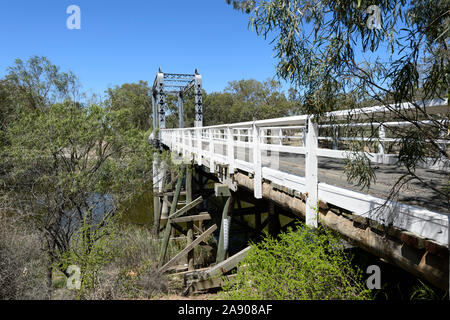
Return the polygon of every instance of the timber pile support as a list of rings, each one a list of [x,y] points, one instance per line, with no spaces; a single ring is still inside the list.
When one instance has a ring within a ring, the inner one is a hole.
[[[257,206],[245,209],[241,207],[241,201],[235,201],[227,185],[215,183],[214,190],[209,199],[215,202],[222,210],[220,223],[219,238],[217,244],[216,262],[208,268],[196,269],[194,253],[194,249],[201,244],[205,244],[218,228],[214,223],[203,232],[203,223],[212,219],[211,215],[207,212],[200,212],[199,208],[205,200],[202,195],[193,198],[194,181],[199,184],[196,189],[198,193],[203,192],[201,182],[203,182],[202,173],[196,175],[194,180],[195,172],[202,170],[189,163],[182,163],[178,169],[173,172],[167,171],[163,181],[171,181],[162,188],[164,192],[154,193],[159,203],[169,202],[165,199],[173,198],[167,205],[170,210],[166,216],[162,213],[163,205],[158,206],[159,212],[155,214],[160,218],[155,223],[162,242],[158,262],[158,272],[164,273],[174,270],[179,272],[171,275],[184,277],[186,286],[186,293],[199,292],[210,289],[219,288],[225,284],[224,279],[232,280],[234,275],[226,275],[239,264],[249,251],[250,246],[229,257],[230,235],[231,220],[250,214],[254,214],[256,220],[260,222],[253,232],[259,235],[262,229],[273,220],[275,215],[272,208],[272,213],[261,225],[261,210],[258,210]],[[186,246],[174,256],[167,259],[169,243],[175,240],[186,239]],[[181,238],[174,234],[175,229],[183,234]],[[238,203],[239,209],[234,210],[234,206]],[[176,179],[175,190],[171,189]],[[185,196],[185,201],[179,200]],[[186,229],[181,226],[185,225]]]
[[[167,218],[162,218],[154,225],[158,225],[165,219],[165,226],[162,241],[161,249],[159,257],[159,272],[163,273],[176,263],[180,261],[183,257],[187,256],[187,265],[188,270],[194,270],[194,248],[203,241],[207,240],[217,228],[216,224],[212,226],[209,229],[201,233],[196,239],[194,236],[194,222],[198,223],[212,218],[207,212],[196,213],[195,208],[203,203],[202,195],[193,200],[192,185],[193,166],[190,164],[182,164],[179,169],[175,190],[173,193],[173,199],[170,205],[170,211]],[[174,229],[184,231],[183,227],[179,225],[184,223],[187,227],[186,234],[187,245],[184,249],[166,263],[165,260],[170,239]],[[180,202],[180,198],[183,182],[185,185],[185,202]],[[158,196],[162,198],[166,197],[168,193],[163,193]],[[202,230],[198,226],[197,230]],[[177,207],[181,204],[181,208]]]

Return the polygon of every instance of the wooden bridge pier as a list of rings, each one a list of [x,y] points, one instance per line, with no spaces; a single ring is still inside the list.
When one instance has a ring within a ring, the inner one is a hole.
[[[250,196],[238,195],[230,190],[228,186],[220,183],[209,173],[209,169],[196,166],[189,162],[182,162],[178,170],[171,171],[167,169],[163,178],[162,192],[155,192],[156,202],[162,204],[157,207],[159,211],[154,214],[160,219],[154,223],[162,241],[158,262],[159,272],[177,271],[174,275],[183,275],[187,280],[187,290],[196,291],[220,287],[224,281],[211,277],[208,272],[218,265],[224,266],[219,273],[222,277],[231,271],[246,255],[239,252],[230,257],[229,254],[231,225],[235,223],[251,231],[251,239],[257,240],[268,225],[270,234],[275,235],[281,230],[278,211],[275,204],[265,205],[261,201]],[[215,231],[219,231],[215,261],[207,268],[196,269],[194,250],[196,246],[206,243]],[[180,232],[186,240],[186,247],[173,257],[167,258],[168,247],[171,239],[180,239],[174,232]],[[201,211],[204,200],[213,201],[219,210],[216,217],[207,212]],[[214,182],[214,189],[206,190],[205,180]],[[243,218],[253,216],[254,226],[250,226]],[[164,202],[168,207],[170,211],[165,217],[162,213]],[[203,223],[210,221],[206,231],[203,231]],[[261,216],[263,212],[267,214],[267,218],[261,222]],[[172,203],[167,203],[169,198],[173,197]],[[242,207],[244,199],[247,207]],[[217,225],[213,220],[220,221]],[[217,277],[217,271],[213,272]],[[181,224],[185,224],[185,228]]]

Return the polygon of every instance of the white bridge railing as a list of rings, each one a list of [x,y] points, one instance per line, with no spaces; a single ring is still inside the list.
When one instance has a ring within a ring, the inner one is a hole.
[[[263,179],[288,188],[306,195],[306,224],[317,227],[318,205],[319,199],[386,225],[391,225],[446,245],[448,244],[449,215],[430,211],[426,209],[393,201],[384,206],[386,200],[366,194],[331,185],[318,181],[318,157],[345,159],[353,154],[345,149],[349,141],[365,140],[373,143],[373,148],[365,153],[373,163],[394,164],[396,161],[395,144],[400,140],[394,136],[386,137],[391,128],[398,128],[412,125],[407,122],[364,122],[365,119],[371,119],[378,114],[385,114],[389,111],[384,107],[371,107],[357,110],[333,112],[327,115],[332,122],[318,126],[306,115],[231,124],[192,128],[162,129],[160,133],[161,142],[173,151],[186,158],[194,159],[197,164],[208,166],[211,172],[215,172],[217,165],[228,166],[228,174],[233,174],[236,169],[253,174],[254,194],[255,198],[262,198],[262,185]],[[305,176],[294,175],[279,169],[280,153],[290,156],[304,155]],[[351,136],[339,136],[343,128],[364,128],[378,132],[377,136],[371,135],[367,138]],[[426,107],[428,112],[449,115],[447,100],[428,101]],[[421,165],[430,169],[449,170],[449,163],[435,162],[431,159]],[[450,140],[446,139],[445,132],[435,142],[445,149]],[[349,124],[343,122],[350,115],[359,122]],[[403,104],[399,107],[407,110],[415,108],[410,104]],[[430,124],[430,120],[419,122],[424,126]],[[321,131],[332,134],[324,136],[319,135]],[[445,116],[439,121],[449,121]]]

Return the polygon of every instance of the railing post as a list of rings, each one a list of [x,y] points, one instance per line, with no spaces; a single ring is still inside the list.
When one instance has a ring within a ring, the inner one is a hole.
[[[305,126],[302,130],[302,141],[303,147],[306,147],[307,135],[307,127]]]
[[[446,126],[446,122],[445,120],[441,120],[440,122],[441,124],[445,129],[441,129],[439,133],[439,138],[443,140],[445,140],[448,133],[449,132],[447,128],[445,128]],[[437,145],[439,146],[439,148],[445,153],[447,149],[447,144],[445,143],[441,143]],[[449,298],[450,300],[450,297]]]
[[[311,117],[308,117],[308,122],[306,140],[306,157],[305,172],[307,196],[306,201],[306,224],[317,229],[318,223],[318,160],[317,156],[318,140],[318,128],[317,124],[313,122]]]
[[[379,154],[383,154],[385,153],[384,146],[384,140],[383,140],[386,136],[385,128],[381,123],[379,126],[379,141],[380,139],[378,146],[378,152]]]
[[[213,138],[214,133],[214,129],[208,129],[209,135],[209,145],[210,163],[210,172],[213,173],[215,172],[214,155],[215,150],[214,145],[214,136]]]
[[[196,130],[197,134],[197,162],[200,167],[202,164],[202,130],[203,129],[199,128]]]
[[[265,136],[266,140],[263,138],[261,139],[263,144],[265,143],[269,145],[273,144],[272,143],[272,137],[271,139],[272,131],[271,129],[262,129],[263,136]],[[272,153],[272,151],[271,150],[267,150],[266,153],[268,157],[271,157]]]
[[[227,127],[227,154],[229,166],[229,174],[233,174],[234,172],[235,167],[234,162],[234,144],[233,129],[229,127]]]
[[[182,149],[182,153],[183,159],[186,155],[186,142],[185,131],[183,130],[179,130],[181,131],[182,139],[182,144],[181,142]]]
[[[176,143],[175,138],[175,131],[172,130],[171,133],[171,144],[172,142],[171,151]]]
[[[279,130],[279,145],[283,145],[283,131],[281,127]]]
[[[260,134],[259,129],[254,123],[253,128],[253,157],[254,175],[253,179],[254,185],[254,195],[256,199],[262,199],[262,165],[261,161],[260,140]]]
[[[338,150],[338,146],[339,138],[338,139],[339,129],[338,131],[339,127],[338,126],[334,126],[332,127],[333,131],[333,150]]]
[[[243,136],[244,138],[244,142],[246,142],[245,151],[245,160],[246,162],[250,162],[250,147],[249,149],[250,141],[250,129],[246,129],[247,133],[247,134]]]
[[[188,155],[190,160],[192,160],[192,154],[193,156],[192,149],[193,149],[192,134],[191,130],[186,131],[188,132]]]

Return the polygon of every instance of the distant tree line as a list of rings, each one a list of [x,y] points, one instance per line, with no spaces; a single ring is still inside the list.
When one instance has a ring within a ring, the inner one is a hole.
[[[253,79],[242,80],[236,81],[230,81],[225,89],[221,92],[214,92],[208,93],[203,90],[203,105],[204,125],[209,125],[250,121],[256,119],[266,119],[293,115],[299,113],[298,94],[293,88],[286,93],[282,91],[280,82],[272,79],[261,82]],[[120,110],[128,114],[127,121],[131,121],[135,125],[144,130],[151,128],[152,123],[151,88],[145,80],[138,83],[125,84],[108,89],[107,94],[108,101],[114,110]],[[178,112],[177,97],[167,95],[166,122],[167,129],[177,127],[179,116]],[[184,111],[183,115],[185,127],[192,127],[194,123],[194,99],[193,92],[188,92],[185,98]]]

